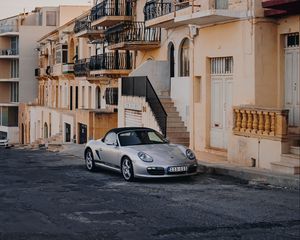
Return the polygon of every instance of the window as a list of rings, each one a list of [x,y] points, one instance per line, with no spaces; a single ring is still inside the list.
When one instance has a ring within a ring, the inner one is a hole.
[[[215,75],[224,74],[232,74],[233,72],[233,57],[219,57],[215,58],[211,58],[211,74]]]
[[[11,72],[10,76],[11,74],[11,78],[19,78],[19,60],[15,59],[13,60],[11,60],[11,66],[10,68]]]
[[[189,41],[186,37],[186,39],[184,39],[180,49],[180,77],[190,76],[189,62]]]
[[[115,132],[111,132],[107,134],[105,138],[104,143],[108,145],[112,145],[116,143],[117,141],[117,136]]]
[[[228,0],[215,0],[215,8],[218,9],[228,9]]]
[[[19,38],[17,37],[12,37],[11,40],[11,50],[13,55],[18,55],[19,43]]]
[[[292,34],[288,34],[286,35],[285,46],[287,48],[299,47],[299,33],[290,33]]]
[[[54,11],[47,11],[46,14],[46,25],[49,26],[56,26],[56,12]]]
[[[118,88],[107,88],[105,92],[106,104],[115,105],[119,104],[118,103]]]
[[[14,82],[12,83],[11,84],[11,102],[18,102],[19,100],[19,86],[18,82]]]
[[[62,45],[62,63],[68,63],[68,45]]]
[[[18,107],[0,107],[0,124],[1,126],[14,127],[18,126]]]

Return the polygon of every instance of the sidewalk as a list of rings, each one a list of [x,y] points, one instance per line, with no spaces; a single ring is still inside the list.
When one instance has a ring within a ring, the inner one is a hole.
[[[296,189],[300,190],[300,175],[290,175],[278,173],[274,172],[270,170],[251,167],[246,167],[238,165],[233,164],[228,162],[226,156],[220,156],[215,154],[204,152],[196,152],[197,157],[199,166],[199,172],[202,172],[216,174],[229,176],[237,178],[251,182],[259,184],[271,185],[288,188]]]
[[[226,157],[206,152],[197,152],[196,154],[198,159],[199,167],[198,171],[201,173],[207,173],[223,175],[230,176],[251,182],[259,184],[271,185],[295,189],[300,189],[300,175],[290,175],[275,173],[269,170],[241,166],[232,164],[227,161]],[[85,144],[65,144],[60,152],[66,154],[72,155],[77,157],[83,159]]]

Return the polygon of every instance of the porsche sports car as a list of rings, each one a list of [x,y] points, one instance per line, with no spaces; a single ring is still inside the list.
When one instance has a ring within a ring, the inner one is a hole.
[[[188,176],[197,174],[197,162],[194,153],[189,149],[181,145],[174,144],[170,144],[161,134],[154,130],[149,128],[132,127],[130,128],[115,128],[106,133],[103,139],[89,141],[86,145],[84,154],[86,167],[89,171],[93,171],[97,166],[106,168],[117,171],[122,173],[123,177],[126,181],[131,181],[135,178],[164,177],[169,177]]]

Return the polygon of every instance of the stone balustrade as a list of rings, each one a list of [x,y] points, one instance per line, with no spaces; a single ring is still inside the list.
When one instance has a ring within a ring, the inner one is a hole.
[[[280,141],[287,138],[288,116],[288,110],[282,109],[268,108],[264,108],[253,106],[239,106],[237,107],[233,107],[233,115],[234,119],[233,132],[236,135],[259,138],[264,138],[276,140]]]

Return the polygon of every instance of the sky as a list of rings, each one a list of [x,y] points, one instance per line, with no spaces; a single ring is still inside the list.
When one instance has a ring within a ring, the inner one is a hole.
[[[47,6],[70,5],[91,5],[92,0],[0,0],[0,19],[16,15],[25,11],[28,12],[32,10],[36,7]]]

